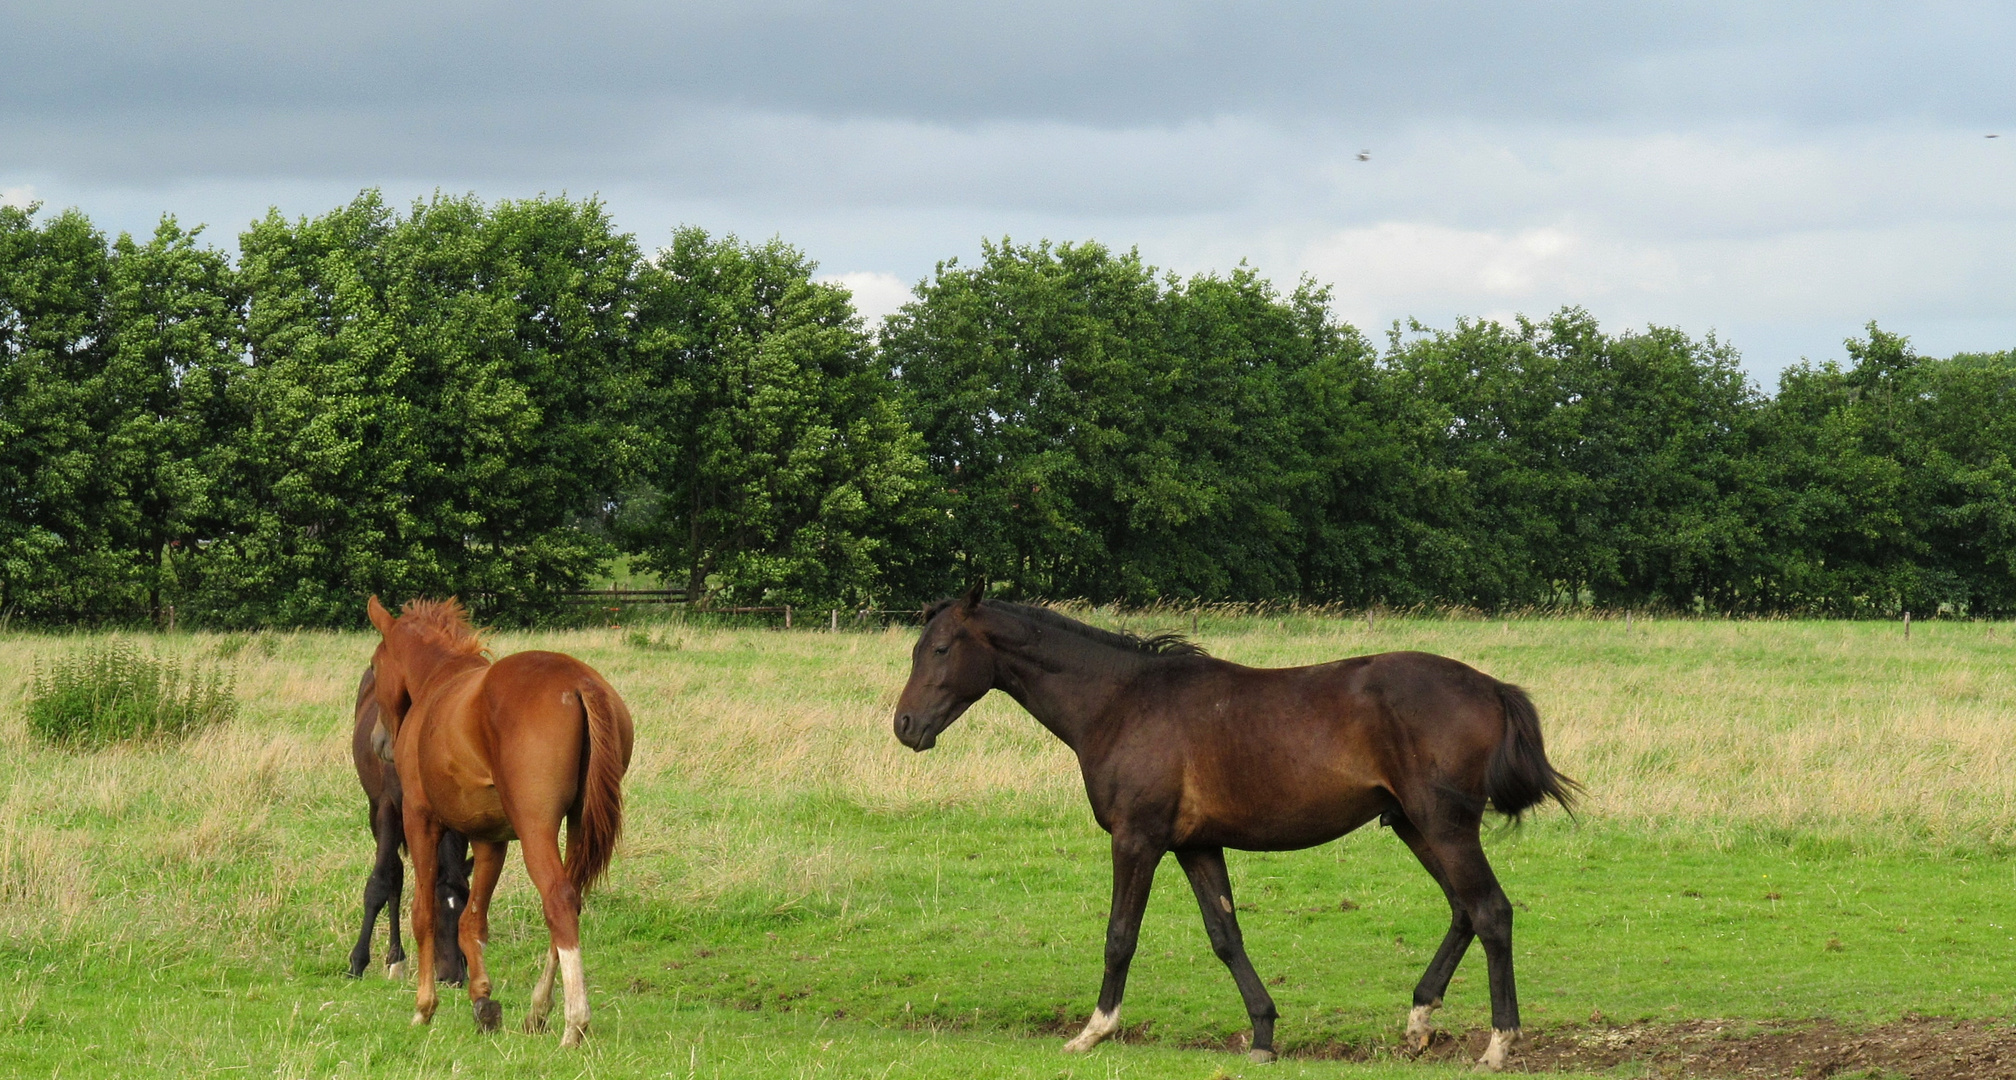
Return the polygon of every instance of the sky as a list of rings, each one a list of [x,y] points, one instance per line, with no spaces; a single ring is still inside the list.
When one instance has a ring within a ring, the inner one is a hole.
[[[499,200],[547,193],[599,197],[648,251],[684,222],[757,240],[777,234],[811,254],[871,318],[896,308],[942,259],[974,260],[984,238],[1096,240],[1187,276],[1250,264],[1286,290],[1303,274],[1332,287],[1336,314],[1378,338],[1395,319],[1437,325],[1582,305],[1612,330],[1656,324],[1731,342],[1766,390],[1788,363],[1842,358],[1842,343],[1873,319],[1932,355],[2016,347],[2016,4],[1339,2],[633,3],[0,0],[0,201],[80,208],[106,229],[145,233],[167,212],[225,246],[271,207],[289,216],[321,214],[373,186],[398,203],[443,191]]]

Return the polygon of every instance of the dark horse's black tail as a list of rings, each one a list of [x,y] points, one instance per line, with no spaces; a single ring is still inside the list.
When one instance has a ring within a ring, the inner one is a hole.
[[[1546,757],[1537,711],[1523,689],[1507,683],[1499,683],[1499,695],[1505,714],[1505,732],[1490,760],[1486,780],[1487,795],[1493,808],[1516,822],[1526,810],[1551,797],[1572,815],[1574,802],[1582,785],[1555,770]]]

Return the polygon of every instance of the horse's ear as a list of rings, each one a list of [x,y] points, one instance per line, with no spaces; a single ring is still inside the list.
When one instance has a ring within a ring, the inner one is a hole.
[[[986,585],[985,577],[976,580],[962,596],[960,602],[963,613],[969,614],[976,611],[984,596]]]
[[[381,603],[376,595],[372,594],[369,598],[367,606],[367,613],[373,625],[383,636],[387,636],[391,633],[396,620]]]

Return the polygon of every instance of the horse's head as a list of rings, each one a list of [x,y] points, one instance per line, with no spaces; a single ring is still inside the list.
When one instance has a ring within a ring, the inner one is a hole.
[[[460,984],[466,980],[467,964],[459,944],[459,920],[469,898],[473,860],[469,858],[467,841],[460,833],[448,830],[443,832],[437,850],[435,949],[436,978],[441,981]]]
[[[390,613],[374,594],[368,599],[367,612],[371,622],[381,635],[381,640],[374,653],[371,666],[375,680],[374,692],[380,709],[380,721],[395,740],[412,700],[412,688],[399,619]]]
[[[995,651],[979,624],[983,584],[976,584],[957,600],[942,604],[930,613],[913,653],[912,674],[898,701],[894,730],[899,741],[917,752],[932,748],[938,735],[992,688],[995,681]]]

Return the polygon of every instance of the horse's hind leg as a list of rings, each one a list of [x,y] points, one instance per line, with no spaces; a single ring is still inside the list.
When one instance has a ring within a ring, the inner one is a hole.
[[[359,939],[350,957],[350,976],[360,978],[369,964],[371,940],[379,914],[389,906],[389,945],[386,957],[388,978],[403,978],[404,953],[400,940],[399,924],[401,916],[399,901],[403,883],[403,865],[399,851],[402,835],[398,807],[382,801],[373,811],[372,820],[377,847],[375,863],[364,890],[364,914]]]
[[[1430,834],[1427,842],[1446,875],[1447,886],[1456,903],[1467,913],[1472,928],[1484,947],[1488,964],[1493,1032],[1487,1051],[1477,1062],[1480,1068],[1495,1070],[1502,1068],[1519,1035],[1520,1023],[1513,966],[1512,937],[1513,910],[1485,856],[1473,820],[1466,835],[1454,828],[1441,835]]]
[[[585,1037],[589,1021],[589,1008],[579,937],[580,894],[566,875],[558,844],[558,824],[536,832],[520,828],[521,849],[529,875],[539,892],[551,942],[551,958],[557,962],[562,985],[565,1023],[561,1044],[566,1047],[578,1046]],[[547,991],[550,1004],[550,983],[543,977]],[[533,1024],[533,1014],[528,1014],[527,1027]]]
[[[1396,810],[1388,819],[1389,824],[1413,852],[1444,892],[1451,907],[1451,924],[1439,949],[1425,971],[1414,992],[1406,1035],[1408,1046],[1416,1052],[1427,1049],[1433,1038],[1432,1013],[1440,1007],[1452,976],[1475,935],[1468,906],[1458,900],[1436,854],[1413,823]]]
[[[553,988],[559,959],[557,948],[549,945],[546,961],[533,991],[530,1006],[524,1024],[524,1031],[529,1034],[537,1034],[545,1031],[552,1003]]]
[[[490,996],[491,986],[485,953],[488,936],[488,909],[508,851],[508,842],[472,842],[474,864],[467,903],[460,917],[458,940],[468,971],[467,983],[476,1028],[480,1031],[494,1031],[500,1026],[502,1009]]]
[[[1250,1058],[1257,1063],[1274,1061],[1273,1028],[1278,1015],[1275,1005],[1249,960],[1237,922],[1222,848],[1198,851],[1178,851],[1177,858],[1189,879],[1198,900],[1206,930],[1215,954],[1231,971],[1248,1011],[1253,1027]]]
[[[408,850],[414,864],[415,886],[412,904],[412,930],[418,952],[416,979],[416,1010],[412,1023],[416,1025],[429,1023],[438,1003],[435,963],[436,879],[438,873],[437,852],[442,827],[426,818],[409,806],[404,812]]]

